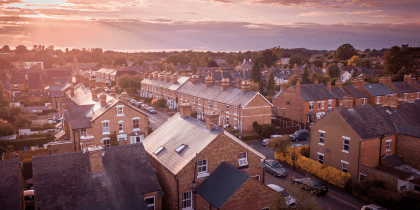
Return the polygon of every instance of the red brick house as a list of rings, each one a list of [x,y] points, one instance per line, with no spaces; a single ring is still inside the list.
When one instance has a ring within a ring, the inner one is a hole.
[[[397,92],[396,92],[390,88],[391,84],[391,78],[389,77],[384,77],[380,79],[380,83],[370,84],[364,84],[363,87],[362,91],[364,91],[369,97],[369,101],[371,104],[384,105],[386,102],[386,98],[389,96],[397,96]]]
[[[180,114],[177,114],[170,118],[143,141],[145,148],[149,155],[165,194],[164,201],[164,209],[172,210],[177,209],[186,209],[191,208],[194,201],[192,196],[193,180],[199,184],[214,171],[221,162],[225,162],[247,174],[256,178],[263,183],[264,177],[264,171],[259,165],[266,157],[221,128],[217,127],[218,115],[213,113],[206,115],[206,123],[190,117],[191,111],[191,107],[187,104],[180,104]]]
[[[404,77],[404,81],[395,82],[391,82],[390,84],[385,82],[383,78],[380,82],[382,82],[387,85],[393,90],[398,93],[397,96],[405,101],[414,101],[420,99],[420,88],[416,87],[415,84],[415,78],[412,78],[411,75],[405,75]]]
[[[249,175],[239,170],[235,167],[224,162],[222,162],[205,180],[198,185],[196,192],[196,209],[217,209],[221,210],[240,209],[269,209],[274,207],[276,200],[276,193],[278,193]]]
[[[107,148],[97,147],[91,147],[87,148],[83,151],[45,156],[41,156],[33,157],[33,180],[35,192],[35,209],[111,209],[120,210],[149,209],[162,210],[161,204],[163,195],[162,190],[155,173],[142,144],[138,144]]]
[[[343,86],[343,88],[348,94],[354,98],[354,105],[356,106],[361,105],[365,105],[371,102],[369,100],[369,95],[366,94],[363,90],[364,80],[361,78],[357,79],[359,80],[353,80],[351,81],[351,85]],[[344,106],[339,106],[342,107]]]

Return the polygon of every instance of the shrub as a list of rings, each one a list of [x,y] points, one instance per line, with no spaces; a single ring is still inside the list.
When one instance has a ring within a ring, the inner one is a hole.
[[[260,137],[264,139],[265,138],[270,138],[270,136],[275,134],[275,126],[271,124],[263,124],[262,126],[261,124],[262,130],[260,134]]]
[[[241,138],[242,141],[246,141],[258,139],[259,137],[259,135],[255,133],[245,133],[247,134],[243,134]]]
[[[262,130],[262,126],[257,123],[259,122],[254,121],[253,124],[253,128],[255,133],[260,134]]]
[[[135,95],[137,96],[134,96],[134,100],[139,101],[142,99],[139,95]]]
[[[24,180],[31,179],[32,177],[32,161],[29,157],[29,159],[26,159],[22,160],[21,168],[22,172],[22,175]]]
[[[144,98],[144,103],[149,104],[152,102],[153,98]]]
[[[157,107],[158,108],[166,108],[167,106],[166,107],[167,101],[165,99],[161,98],[162,99],[153,99],[151,103]]]

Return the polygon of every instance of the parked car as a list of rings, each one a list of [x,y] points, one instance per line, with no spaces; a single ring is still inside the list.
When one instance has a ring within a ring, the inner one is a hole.
[[[324,185],[323,185],[316,181],[310,178],[304,178],[302,179],[295,179],[293,180],[293,184],[297,187],[299,186],[303,188],[301,189],[309,190],[312,195],[326,195],[328,191],[328,187]]]
[[[149,112],[147,113],[156,114],[156,112],[154,108],[153,107],[149,107],[147,111]]]
[[[262,141],[262,145],[265,146],[267,145],[270,140],[271,139],[277,137],[283,137],[283,135],[271,135],[269,139],[265,139]]]
[[[143,104],[142,106],[141,104],[141,109],[142,109],[146,111],[148,110],[149,106],[145,104]]]
[[[141,105],[144,103],[140,102],[138,102],[134,105],[136,105],[136,107],[141,108]]]
[[[299,130],[297,131],[293,134],[289,136],[290,140],[292,141],[296,141],[296,142],[300,140],[308,140],[310,138],[309,131],[307,130]]]
[[[386,210],[386,209],[374,204],[368,204],[370,205],[363,206],[361,210]]]
[[[283,135],[271,135],[270,138],[283,137]]]
[[[267,186],[276,191],[280,193],[285,197],[285,201],[286,205],[290,205],[292,208],[296,208],[296,202],[295,198],[292,197],[286,190],[279,186],[274,184],[268,184]]]
[[[275,160],[268,159],[264,161],[264,168],[267,172],[272,174],[277,177],[277,176],[282,177],[286,177],[288,173],[287,172],[282,166],[280,163]]]
[[[130,101],[131,104],[134,105],[138,102],[137,101],[133,99],[133,100]]]

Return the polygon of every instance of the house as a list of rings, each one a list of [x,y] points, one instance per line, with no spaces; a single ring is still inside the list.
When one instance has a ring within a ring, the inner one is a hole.
[[[99,209],[120,210],[139,209],[144,210],[151,209],[162,210],[161,204],[163,193],[153,168],[141,143],[138,144],[107,148],[97,147],[89,147],[82,151],[44,156],[32,157],[33,176],[35,204],[35,209]]]
[[[49,96],[47,95],[49,94],[46,94],[42,92],[16,92],[14,95],[14,99],[18,99],[22,97],[20,96],[27,95],[29,97],[30,101],[39,101]]]
[[[276,201],[276,192],[256,179],[245,173],[239,170],[235,167],[223,161],[204,181],[199,184],[196,190],[196,209],[218,209],[222,210],[239,209],[268,209],[273,208]]]
[[[100,145],[104,147],[110,147],[111,135],[117,133],[117,140],[119,145],[133,144],[141,142],[148,134],[148,115],[142,111],[128,103],[128,95],[125,91],[121,95],[121,100],[116,99],[116,92],[114,87],[109,95],[102,92],[100,88],[94,88],[90,89],[81,84],[70,86],[70,98],[74,105],[68,105],[62,101],[60,108],[60,113],[64,118],[63,129],[65,132],[65,139],[74,141],[76,151],[82,151],[84,146],[95,145]]]
[[[23,210],[25,209],[23,191],[23,183],[22,176],[18,157],[13,159],[3,160],[0,161],[0,172],[1,176],[0,181],[0,194],[1,198],[0,201],[0,205],[1,209],[9,210],[7,209]]]
[[[380,82],[386,85],[396,92],[398,97],[403,99],[405,101],[409,101],[413,102],[415,100],[420,99],[420,88],[416,87],[415,84],[415,78],[412,78],[411,75],[405,75],[404,77],[404,81],[392,82],[390,83],[385,80],[387,79],[382,78],[381,77]]]
[[[9,86],[10,97],[15,97],[15,93],[20,92],[26,92],[27,89],[26,84],[25,74],[18,72],[13,72],[10,77]]]
[[[343,89],[356,100],[354,100],[354,105],[358,106],[359,105],[364,105],[370,103],[369,101],[369,97],[363,90],[364,81],[363,78],[358,78],[357,80],[353,80],[351,81],[351,85],[343,86]]]
[[[364,91],[369,97],[369,102],[373,104],[379,104],[384,105],[386,96],[393,96],[398,94],[388,86],[392,85],[391,84],[391,78],[389,77],[385,77],[387,78],[383,78],[383,82],[382,83],[368,84],[364,84],[363,87],[362,91]]]
[[[218,124],[216,125],[226,127],[230,125],[235,129],[238,129],[241,134],[254,131],[252,125],[255,121],[261,124],[271,124],[271,108],[273,105],[262,95],[256,91],[250,91],[250,81],[241,81],[241,88],[235,88],[231,87],[231,82],[227,78],[222,80],[220,85],[214,85],[214,81],[211,76],[207,76],[204,83],[199,83],[197,76],[193,75],[190,80],[185,82],[177,91],[178,97],[178,103],[189,103],[190,105],[197,114],[197,119],[204,119],[204,115],[210,111],[215,112],[219,115]]]
[[[29,92],[43,92],[44,89],[42,83],[40,73],[28,73],[28,77],[27,86],[28,86],[27,88]]]
[[[198,186],[201,183],[219,166],[221,162],[225,162],[245,173],[256,178],[260,182],[264,183],[264,170],[260,167],[260,163],[267,158],[231,134],[216,126],[219,116],[213,113],[206,114],[206,124],[200,121],[191,117],[191,106],[188,104],[179,104],[180,112],[176,114],[167,121],[147,137],[143,142],[145,148],[149,155],[152,164],[155,169],[165,195],[163,200],[164,208],[169,210],[191,208],[194,201],[192,195],[193,179]]]

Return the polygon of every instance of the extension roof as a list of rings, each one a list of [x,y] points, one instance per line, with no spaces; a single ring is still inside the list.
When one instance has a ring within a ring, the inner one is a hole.
[[[403,81],[398,81],[400,82],[393,82],[392,81],[391,86],[401,93],[411,93],[420,92],[420,89],[417,87],[407,82]]]
[[[335,96],[331,94],[331,93],[323,83],[318,83],[320,84],[301,84],[301,89],[300,94],[302,98],[306,101],[324,100],[328,99],[332,99],[336,98]],[[296,89],[296,85],[293,85],[292,87],[295,91]]]
[[[397,133],[399,134],[420,138],[420,127],[416,126],[406,125],[398,124],[396,125]],[[420,141],[419,142],[420,144]]]
[[[392,175],[396,176],[400,179],[404,180],[408,180],[410,178],[414,176],[413,174],[396,169],[392,168],[392,167],[380,164],[376,166],[375,165],[374,169],[385,172]]]
[[[250,177],[249,175],[224,162],[222,162],[205,180],[198,185],[196,192],[205,200],[210,204],[217,209],[220,209],[223,205],[234,193],[240,189],[240,188]]]
[[[0,207],[5,210],[10,209],[22,209],[23,203],[22,204],[21,191],[22,183],[20,177],[20,166],[18,157],[13,159],[3,160],[0,161],[0,198],[1,196],[0,203]]]
[[[381,96],[393,94],[397,94],[397,93],[387,86],[385,84],[381,83],[377,83],[373,84],[364,84],[363,86],[368,92],[374,96]]]
[[[343,88],[344,90],[355,98],[357,99],[362,98],[369,98],[369,96],[364,92],[356,87],[352,85],[346,85],[348,86],[343,86]]]
[[[114,209],[142,209],[146,210],[147,208],[143,198],[143,194],[162,190],[156,176],[142,143],[128,145],[115,147],[104,148],[102,154],[103,173],[92,174],[90,164],[89,153],[76,152],[46,156],[41,156],[33,157],[33,177],[35,192],[35,205],[36,209]]]

